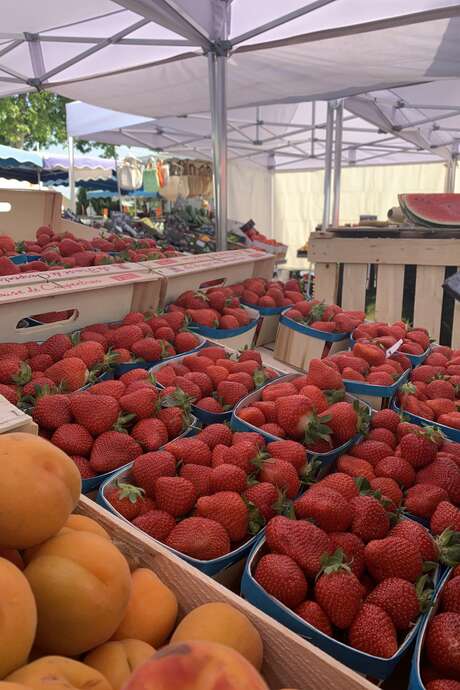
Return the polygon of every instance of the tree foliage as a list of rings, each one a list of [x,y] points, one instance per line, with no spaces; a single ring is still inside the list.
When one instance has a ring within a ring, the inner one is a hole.
[[[43,91],[0,99],[0,144],[26,149],[45,149],[52,145],[65,144],[67,140],[65,104],[69,101],[63,97],[46,91]],[[95,144],[76,140],[76,149],[83,153],[87,153],[95,146],[101,150],[101,155],[105,157],[113,157],[115,153],[115,147],[111,145]]]

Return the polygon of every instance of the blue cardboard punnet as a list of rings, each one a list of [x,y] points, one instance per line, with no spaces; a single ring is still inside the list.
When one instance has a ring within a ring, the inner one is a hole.
[[[425,352],[420,355],[416,355],[404,352],[400,352],[403,354],[409,359],[413,367],[417,367],[424,362],[431,352],[431,345]],[[353,347],[358,341],[353,338],[352,334],[350,337],[350,346]]]
[[[434,426],[440,430],[448,439],[456,442],[460,442],[460,430],[422,417],[403,410],[404,415],[413,423],[422,426]],[[400,415],[401,410],[394,397],[390,406]]]
[[[363,395],[377,397],[392,398],[400,386],[404,384],[408,378],[410,373],[409,368],[401,374],[401,376],[391,385],[386,386],[382,385],[377,385],[360,381],[343,379],[346,391],[358,395]]]
[[[272,307],[263,307],[245,302],[241,299],[241,303],[250,308],[256,311],[258,311],[261,316],[266,316],[279,315],[286,311],[286,306]]]
[[[143,369],[150,370],[154,365],[175,359],[181,355],[176,354],[156,361],[145,361],[129,362],[118,364],[113,369],[115,379],[120,377],[125,373],[134,369]],[[191,350],[180,354],[185,355],[192,354],[204,347],[206,340],[205,338],[197,333],[195,333],[196,337],[199,338],[199,344]]]
[[[279,601],[270,595],[258,584],[253,575],[257,563],[266,550],[265,543],[265,537],[261,536],[253,548],[246,562],[241,585],[241,593],[244,598],[262,611],[332,656],[336,659],[358,672],[379,679],[385,679],[392,673],[405,653],[415,641],[417,633],[422,621],[422,616],[409,632],[393,657],[387,658],[376,657],[360,651],[323,633],[308,623]]]
[[[259,313],[255,309],[251,308],[245,307],[251,318],[250,322],[247,325],[232,329],[221,329],[204,326],[191,322],[189,325],[189,329],[201,335],[216,340],[220,340],[234,337],[251,331],[256,329],[259,317]]]
[[[283,311],[280,318],[280,324],[298,332],[327,342],[336,342],[344,340],[349,337],[349,333],[343,333],[327,332],[312,328],[306,325],[296,321],[286,316],[287,313],[291,307],[289,307]]]
[[[8,258],[16,265],[20,265],[30,263],[33,261],[41,260],[41,256],[32,254],[19,254]]]

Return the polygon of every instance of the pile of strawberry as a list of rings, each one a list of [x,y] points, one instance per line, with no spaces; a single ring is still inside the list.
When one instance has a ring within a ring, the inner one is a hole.
[[[312,359],[307,373],[286,381],[275,382],[264,387],[260,393],[259,399],[238,411],[238,418],[251,425],[280,438],[288,438],[302,442],[311,453],[327,453],[351,440],[356,434],[367,429],[368,417],[367,411],[359,405],[358,401],[350,402],[344,400],[345,394],[342,380],[338,371],[328,360]]]
[[[287,311],[285,316],[301,324],[317,330],[334,333],[350,333],[362,323],[366,314],[362,311],[356,311],[344,310],[335,304],[327,305],[323,302],[316,300],[304,301],[297,301],[293,307]]]
[[[263,366],[260,352],[248,349],[242,350],[237,356],[229,354],[224,348],[216,346],[202,348],[197,354],[187,355],[179,362],[173,361],[160,367],[155,373],[156,381],[170,393],[182,399],[184,393],[187,400],[201,410],[218,414],[231,410],[239,401],[257,388],[279,375],[276,371]]]
[[[233,293],[231,287],[217,287],[202,291],[196,291],[190,290],[183,293],[168,307],[169,311],[178,311],[182,313],[192,322],[196,325],[219,329],[234,329],[246,326],[251,322],[252,318],[247,310]]]
[[[408,513],[429,521],[432,532],[438,534],[449,527],[460,531],[460,444],[446,440],[439,432],[431,428],[423,428],[403,421],[395,411],[387,409],[375,413],[371,419],[371,430],[365,438],[337,460],[337,471],[350,477],[366,479],[373,490],[377,490],[396,507],[403,506]]]
[[[375,322],[363,323],[357,327],[353,333],[353,339],[357,341],[369,341],[382,346],[385,350],[396,344],[399,340],[404,340],[399,348],[399,352],[419,356],[425,353],[430,346],[430,338],[427,330],[423,328],[410,328],[402,321],[398,321],[392,324],[382,322]]]
[[[460,638],[460,566],[457,566],[452,572],[450,577],[443,587],[441,592],[438,596],[439,604],[435,614],[429,622],[426,631],[423,650],[423,656],[421,668],[421,674],[426,690],[460,690],[460,657],[458,651],[458,642]]]
[[[327,476],[294,501],[295,521],[283,516],[272,517],[266,528],[262,555],[253,569],[253,576],[262,588],[319,631],[370,655],[385,658],[392,657],[430,600],[432,592],[428,587],[428,578],[423,575],[429,563],[451,560],[455,555],[456,542],[460,536],[445,535],[436,541],[427,529],[415,521],[403,519],[393,526],[389,506],[376,495],[361,494],[356,483],[349,476],[337,473]]]
[[[391,386],[400,378],[404,371],[411,368],[411,363],[407,356],[397,352],[386,358],[385,349],[380,345],[366,341],[359,341],[352,347],[351,351],[342,352],[329,356],[327,360],[335,364],[340,372],[342,379],[355,381],[382,386]]]
[[[90,478],[113,471],[131,462],[146,452],[156,451],[186,430],[190,423],[188,411],[177,406],[169,406],[162,401],[158,390],[145,370],[135,369],[126,373],[118,380],[103,381],[84,391],[67,394],[44,394],[37,398],[32,413],[33,418],[39,426],[40,434],[71,456],[84,479]]]
[[[279,441],[267,444],[259,434],[247,432],[233,432],[226,424],[211,424],[194,437],[178,439],[166,445],[161,451],[145,453],[136,458],[125,480],[105,490],[104,496],[115,509],[147,534],[186,555],[201,560],[211,560],[225,555],[246,542],[255,534],[278,512],[284,509],[285,498],[293,498],[299,494],[301,487],[301,477],[307,466],[305,450],[301,444],[289,441]]]
[[[444,346],[436,346],[423,364],[413,370],[408,384],[402,387],[398,392],[398,399],[400,407],[408,412],[456,429],[460,429],[460,351],[454,351]]]
[[[178,255],[177,251],[172,247],[163,250],[158,247],[153,239],[136,239],[112,235],[94,238],[90,240],[76,238],[72,233],[68,232],[57,234],[48,226],[41,226],[36,232],[36,240],[28,240],[17,243],[8,235],[0,235],[0,276],[18,274],[22,272],[42,271],[116,263],[125,261],[136,262],[159,259]],[[39,255],[41,259],[24,264],[16,265],[8,258],[20,253]],[[117,252],[118,256],[113,256],[110,252]]]
[[[246,279],[243,283],[235,284],[230,286],[234,295],[238,297],[246,304],[250,306],[270,308],[279,307],[287,307],[306,299],[302,293],[299,281],[292,279],[285,282],[277,280],[269,281],[261,277]]]

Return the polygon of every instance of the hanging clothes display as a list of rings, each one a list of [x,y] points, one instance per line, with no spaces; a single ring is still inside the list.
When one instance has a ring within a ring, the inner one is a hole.
[[[121,189],[129,191],[136,191],[142,188],[143,182],[143,176],[144,166],[142,162],[132,157],[126,157],[118,167],[118,176],[120,187]]]
[[[143,174],[143,187],[144,191],[149,193],[156,194],[159,190],[159,185],[157,167],[155,162],[153,159],[149,159],[146,164]]]

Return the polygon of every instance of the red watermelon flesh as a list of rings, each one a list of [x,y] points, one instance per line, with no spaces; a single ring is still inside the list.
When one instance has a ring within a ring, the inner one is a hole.
[[[425,225],[429,227],[437,227],[441,226],[450,227],[460,227],[460,194],[450,193],[424,194],[417,194],[400,194],[398,197],[401,208],[404,214],[411,220],[419,224]]]

